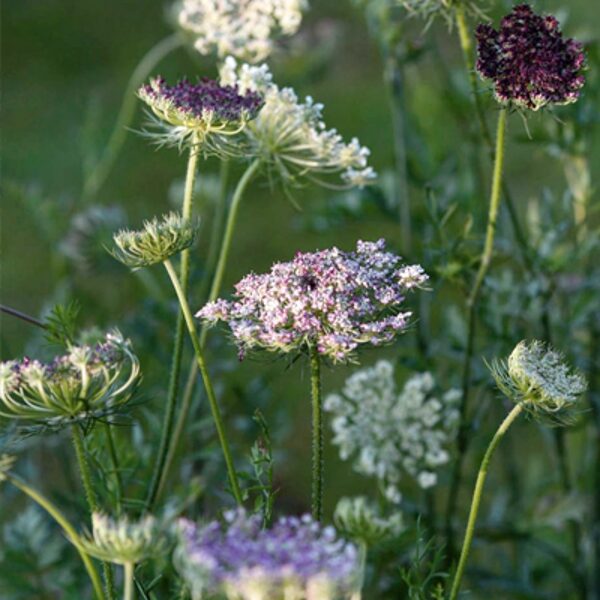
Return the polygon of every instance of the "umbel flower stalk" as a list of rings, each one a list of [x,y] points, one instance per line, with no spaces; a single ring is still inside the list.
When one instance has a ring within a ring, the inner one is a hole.
[[[355,252],[343,252],[336,248],[313,253],[298,253],[292,262],[275,264],[269,273],[259,275],[249,274],[235,286],[235,299],[231,301],[220,299],[205,305],[196,315],[206,323],[227,322],[238,345],[240,358],[253,349],[286,354],[308,354],[310,363],[312,410],[312,470],[313,476],[312,499],[313,517],[321,518],[323,486],[323,443],[320,362],[327,358],[334,363],[351,361],[358,347],[369,344],[378,346],[389,343],[408,326],[411,313],[402,310],[406,294],[410,291],[423,286],[428,278],[419,265],[404,266],[399,257],[385,250],[385,240],[374,242],[358,241]]]
[[[565,363],[561,355],[539,341],[528,342],[522,341],[515,348],[506,362],[494,361],[490,368],[493,376],[499,388],[515,405],[498,428],[485,453],[480,466],[474,490],[461,554],[452,585],[449,600],[457,600],[472,542],[485,482],[492,457],[500,442],[510,427],[522,412],[526,412],[537,418],[548,419],[557,424],[569,422],[578,399],[588,387],[583,376],[573,371],[569,365]]]

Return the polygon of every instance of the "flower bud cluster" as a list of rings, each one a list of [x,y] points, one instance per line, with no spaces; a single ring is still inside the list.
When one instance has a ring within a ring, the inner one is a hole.
[[[377,478],[386,497],[391,501],[398,502],[402,498],[399,487],[403,471],[412,476],[423,489],[436,485],[438,477],[436,470],[451,460],[447,448],[455,437],[459,414],[458,409],[459,391],[453,389],[441,394],[436,393],[435,381],[430,373],[416,374],[409,378],[402,389],[398,391],[395,380],[393,364],[382,359],[372,367],[359,370],[347,379],[341,393],[328,395],[324,403],[324,409],[332,414],[333,443],[339,447],[340,456],[344,461],[353,458],[355,470],[359,473]]]

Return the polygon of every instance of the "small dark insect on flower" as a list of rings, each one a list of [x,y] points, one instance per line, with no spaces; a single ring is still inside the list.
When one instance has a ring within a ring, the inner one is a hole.
[[[548,104],[568,104],[576,101],[585,82],[585,78],[581,73],[585,60],[582,44],[574,39],[563,39],[556,17],[536,15],[528,4],[523,4],[514,7],[512,12],[501,20],[499,31],[487,24],[482,24],[477,28],[478,54],[477,69],[482,77],[493,81],[496,97],[500,103],[512,103],[517,106],[533,110],[537,110]]]

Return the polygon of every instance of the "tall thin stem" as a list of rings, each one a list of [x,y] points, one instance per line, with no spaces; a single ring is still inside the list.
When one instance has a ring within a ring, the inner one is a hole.
[[[452,585],[449,600],[456,600],[459,592],[462,579],[469,554],[474,534],[475,526],[482,497],[483,490],[490,462],[493,455],[499,443],[507,431],[523,410],[523,406],[521,403],[514,406],[502,423],[496,432],[485,453],[480,466],[472,499],[464,540],[458,565]]]
[[[79,468],[82,483],[90,514],[98,510],[98,504],[86,455],[82,433],[78,426],[74,424],[71,429],[74,448]],[[111,567],[109,563],[103,560],[102,564],[107,596],[111,600],[115,599],[114,581]]]
[[[191,311],[184,292],[172,263],[167,259],[164,263],[178,298],[192,343],[197,362],[201,374],[224,457],[233,494],[238,505],[242,506],[242,495],[227,439],[225,433],[220,410],[206,365]]]
[[[78,552],[91,581],[97,600],[104,600],[105,596],[102,588],[102,584],[98,573],[90,557],[82,548],[79,542],[79,536],[74,528],[58,508],[46,498],[19,478],[9,474],[6,479],[13,485],[33,500],[53,518],[63,530],[68,539],[72,542]]]
[[[174,50],[184,44],[184,38],[177,33],[164,38],[148,51],[138,64],[130,77],[117,118],[115,125],[108,142],[100,158],[86,177],[83,186],[83,198],[88,201],[94,197],[106,180],[113,166],[127,135],[127,128],[130,124],[134,115],[136,100],[135,92],[140,85],[151,73],[159,62]]]
[[[464,356],[462,382],[462,395],[459,409],[460,415],[457,441],[458,453],[454,465],[448,499],[446,521],[449,555],[453,553],[454,547],[451,520],[455,511],[462,471],[462,465],[468,442],[468,426],[467,421],[468,403],[470,391],[472,361],[474,353],[477,307],[480,291],[492,259],[498,212],[501,198],[501,187],[504,158],[505,136],[507,116],[507,109],[503,108],[499,112],[494,168],[485,241],[479,267],[472,287],[467,300],[468,318],[466,346]]]
[[[134,564],[130,562],[124,563],[124,600],[134,600]]]
[[[110,423],[104,423],[104,428],[107,444],[112,465],[114,479],[116,502],[116,506],[117,514],[121,515],[122,507],[121,502],[122,504],[123,489],[119,463],[114,440]]]
[[[177,319],[166,406],[159,447],[145,506],[147,510],[151,510],[158,496],[161,481],[166,478],[165,468],[175,417],[179,387],[185,328],[183,313],[179,311]],[[182,208],[182,215],[184,219],[192,218],[193,195],[200,151],[198,140],[193,138],[188,160]],[[190,250],[186,249],[181,253],[180,272],[180,280],[184,295],[187,294],[190,266]]]
[[[323,482],[324,478],[323,473],[324,462],[323,457],[323,433],[322,410],[322,400],[320,366],[320,358],[316,347],[309,348],[311,380],[312,420],[312,515],[314,519],[321,521],[323,511],[322,507],[323,501]]]
[[[16,309],[0,304],[0,312],[4,313],[22,320],[43,329],[47,329],[47,325],[43,322],[31,316]]]

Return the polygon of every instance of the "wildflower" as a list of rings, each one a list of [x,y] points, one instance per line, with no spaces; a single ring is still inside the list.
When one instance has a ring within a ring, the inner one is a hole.
[[[0,363],[0,416],[43,423],[48,426],[61,426],[97,418],[110,414],[129,400],[139,379],[139,363],[131,348],[130,342],[124,339],[119,332],[115,331],[106,335],[103,341],[93,346],[83,345],[70,347],[67,354],[55,357],[53,361],[47,364],[26,357],[20,361],[14,360]]]
[[[339,501],[335,511],[334,520],[338,529],[345,535],[353,539],[372,545],[397,536],[405,529],[401,513],[397,512],[388,518],[381,517],[378,510],[373,506],[369,504],[366,498],[362,497],[349,498],[345,497]]]
[[[557,19],[552,16],[542,16],[535,14],[529,5],[523,4],[514,7],[512,12],[504,18],[498,31],[487,24],[480,24],[477,30],[478,50],[477,69],[481,76],[494,82],[496,99],[502,103],[512,103],[519,107],[537,110],[549,104],[568,104],[576,101],[585,82],[584,76],[580,73],[585,61],[582,44],[572,39],[563,39]]]
[[[194,244],[198,230],[197,223],[183,218],[177,213],[171,212],[160,219],[156,218],[145,222],[142,230],[135,231],[123,229],[113,236],[116,247],[112,252],[115,258],[127,266],[135,270],[142,267],[160,263],[188,248]]]
[[[162,77],[156,77],[138,90],[138,97],[147,104],[159,120],[155,125],[161,129],[162,133],[147,133],[151,137],[155,137],[160,144],[174,145],[181,147],[187,143],[199,144],[205,154],[226,155],[234,151],[230,138],[240,132],[245,126],[247,122],[255,117],[262,105],[262,98],[258,93],[251,91],[240,94],[235,86],[220,85],[215,81],[205,78],[194,84],[185,79],[170,87]]]
[[[222,85],[236,86],[241,93],[256,92],[264,96],[264,105],[256,119],[249,123],[244,132],[249,144],[249,153],[260,159],[272,170],[276,171],[285,183],[296,184],[303,178],[326,184],[321,178],[341,174],[341,183],[344,187],[363,186],[375,179],[377,174],[366,164],[370,151],[354,138],[347,144],[335,129],[327,129],[322,119],[323,104],[315,103],[310,96],[301,102],[292,88],[279,88],[272,80],[272,75],[266,65],[254,66],[243,64],[239,68],[234,58],[228,56],[220,71]]]
[[[270,531],[262,529],[260,516],[247,517],[243,511],[227,513],[227,525],[214,522],[202,527],[185,520],[181,522],[178,545],[175,552],[176,566],[191,590],[193,599],[204,598],[206,594],[224,594],[228,600],[283,600],[289,598],[300,600],[336,600],[350,597],[356,582],[358,566],[358,552],[354,545],[337,538],[333,527],[323,527],[309,516],[281,518]]]
[[[545,417],[557,422],[568,421],[571,413],[579,397],[587,388],[586,379],[580,374],[573,371],[560,354],[540,341],[521,341],[515,348],[506,362],[494,361],[490,368],[498,386],[503,393],[516,404],[522,403],[525,409],[533,415],[539,417]]]
[[[401,498],[399,484],[404,470],[415,479],[420,487],[425,489],[437,484],[436,469],[449,462],[450,457],[446,448],[454,439],[458,417],[458,402],[460,395],[459,390],[450,390],[440,395],[435,392],[435,381],[430,373],[417,374],[408,379],[402,390],[398,391],[394,377],[394,367],[389,361],[381,360],[372,367],[359,370],[347,379],[340,394],[331,394],[325,400],[324,409],[332,414],[333,443],[339,447],[340,456],[344,461],[354,457],[354,469],[359,473],[378,478],[384,494],[390,501],[399,502]]]
[[[167,552],[168,548],[167,540],[158,521],[151,515],[145,516],[136,521],[129,520],[126,516],[116,520],[95,511],[92,515],[92,534],[80,537],[80,544],[87,553],[100,560],[122,565],[139,563]]]
[[[408,326],[412,312],[401,311],[408,291],[423,285],[429,279],[419,265],[403,266],[400,257],[385,251],[385,240],[375,242],[358,242],[355,252],[344,252],[336,248],[312,253],[298,253],[292,262],[274,264],[269,274],[248,274],[235,287],[235,301],[218,300],[207,304],[195,315],[208,322],[227,321],[242,355],[248,350],[256,348],[285,353],[302,351],[314,347],[319,354],[336,362],[349,360],[358,347],[365,344],[382,345],[390,342]]]
[[[178,22],[182,29],[195,37],[195,47],[201,54],[206,55],[214,52],[220,58],[230,55],[251,62],[256,62],[264,59],[273,51],[275,37],[293,35],[299,28],[302,18],[302,13],[308,5],[306,0],[183,0],[175,5]]]

